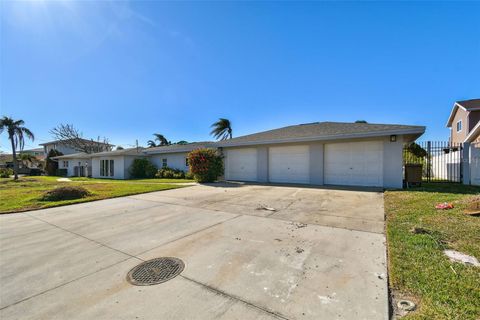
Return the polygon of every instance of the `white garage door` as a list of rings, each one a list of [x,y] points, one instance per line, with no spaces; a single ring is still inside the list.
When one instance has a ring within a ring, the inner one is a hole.
[[[290,183],[309,183],[310,179],[309,174],[309,146],[288,146],[286,147],[273,147],[269,148],[269,179],[271,182]]]
[[[342,185],[363,186],[383,186],[383,141],[370,141],[366,142],[338,143],[325,145],[324,166],[324,184]]]
[[[227,151],[226,163],[225,170],[225,176],[227,180],[248,181],[257,181],[257,150],[254,148],[246,148],[244,149],[232,149]]]

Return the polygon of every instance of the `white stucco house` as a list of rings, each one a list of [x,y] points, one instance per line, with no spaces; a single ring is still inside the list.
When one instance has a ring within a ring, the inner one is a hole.
[[[421,126],[358,123],[316,122],[285,127],[252,134],[218,142],[200,142],[183,145],[174,145],[143,149],[129,149],[85,155],[68,155],[57,158],[62,169],[64,160],[75,164],[85,162],[85,166],[91,165],[91,177],[103,178],[129,179],[129,167],[135,158],[142,157],[148,158],[157,167],[169,167],[188,171],[187,155],[190,151],[200,148],[216,148],[224,155],[225,179],[233,181],[245,181],[265,183],[290,183],[324,185],[366,186],[392,188],[401,188],[403,184],[403,167],[402,152],[404,143],[413,142],[425,132],[425,127]]]
[[[91,176],[91,155],[84,153],[73,153],[53,158],[54,160],[58,161],[58,169],[65,169],[68,177],[75,176]]]
[[[159,168],[164,167],[168,167],[188,172],[189,168],[187,158],[188,153],[196,149],[207,148],[216,148],[216,142],[195,142],[182,145],[180,144],[144,149],[144,152],[148,157],[151,162]]]
[[[58,161],[59,169],[67,169],[67,176],[90,176],[94,178],[125,179],[130,179],[130,174],[129,169],[134,159],[141,158],[146,156],[143,151],[143,148],[132,148],[126,149],[88,154],[84,153],[69,154],[53,158]]]

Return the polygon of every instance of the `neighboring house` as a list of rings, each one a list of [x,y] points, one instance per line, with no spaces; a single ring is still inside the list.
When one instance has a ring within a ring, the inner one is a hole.
[[[446,126],[451,129],[450,140],[451,144],[457,144],[467,142],[480,142],[480,99],[470,99],[472,100],[456,101],[453,107]]]
[[[417,126],[358,123],[318,122],[285,127],[217,142],[200,142],[183,145],[174,145],[145,149],[127,149],[86,155],[82,154],[91,164],[91,176],[100,178],[129,179],[129,166],[135,158],[147,158],[159,168],[166,166],[186,171],[188,170],[187,156],[190,151],[200,148],[217,148],[224,154],[225,172],[225,180],[282,183],[294,183],[320,185],[368,186],[392,188],[401,188],[403,183],[403,168],[402,153],[404,144],[414,141],[424,133],[425,127]],[[63,161],[76,161],[81,158],[77,155],[56,157],[62,169]]]
[[[60,140],[48,142],[46,143],[40,144],[43,148],[45,158],[52,149],[59,151],[64,155],[79,153],[80,150],[77,150],[68,145],[64,142]],[[85,142],[92,145],[92,149],[94,149],[94,152],[101,152],[108,151],[112,150],[113,145],[106,143],[89,140],[85,139],[80,139]]]
[[[35,157],[39,160],[43,160],[45,157],[44,148],[33,148],[35,149],[30,149],[18,151],[19,154],[28,154]]]
[[[0,168],[13,168],[13,155],[11,154],[7,154],[1,153],[0,156]]]

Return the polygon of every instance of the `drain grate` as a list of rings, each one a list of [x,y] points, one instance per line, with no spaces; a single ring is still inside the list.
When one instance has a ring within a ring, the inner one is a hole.
[[[184,270],[184,265],[183,261],[177,258],[169,257],[163,257],[146,261],[133,268],[127,275],[127,279],[131,284],[140,286],[153,285],[165,282],[174,278]]]

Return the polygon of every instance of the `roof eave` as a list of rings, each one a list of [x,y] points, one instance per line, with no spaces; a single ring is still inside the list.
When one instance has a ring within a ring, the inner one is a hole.
[[[459,107],[463,109],[463,110],[467,110],[465,108],[456,102],[455,103],[452,109],[446,125],[447,128],[450,128],[452,124],[454,118],[457,110]]]
[[[208,148],[217,146],[216,143],[211,143],[213,144],[209,145],[198,146],[194,148],[189,148],[173,150],[145,150],[144,152],[149,155],[159,154],[176,153],[187,153],[197,149]]]
[[[425,131],[425,126],[418,129],[404,130],[406,129],[398,130],[391,130],[387,131],[366,133],[358,134],[346,134],[323,136],[317,136],[296,138],[282,139],[253,141],[241,142],[237,142],[229,143],[228,141],[222,142],[217,142],[217,147],[233,147],[237,146],[258,145],[272,144],[291,143],[304,142],[323,141],[338,140],[347,139],[362,138],[381,137],[393,135],[409,135],[413,138],[412,142],[413,141],[422,135]]]
[[[469,143],[475,140],[480,134],[480,122],[478,122],[475,126],[469,133],[465,139],[464,143],[465,142],[469,142]]]

